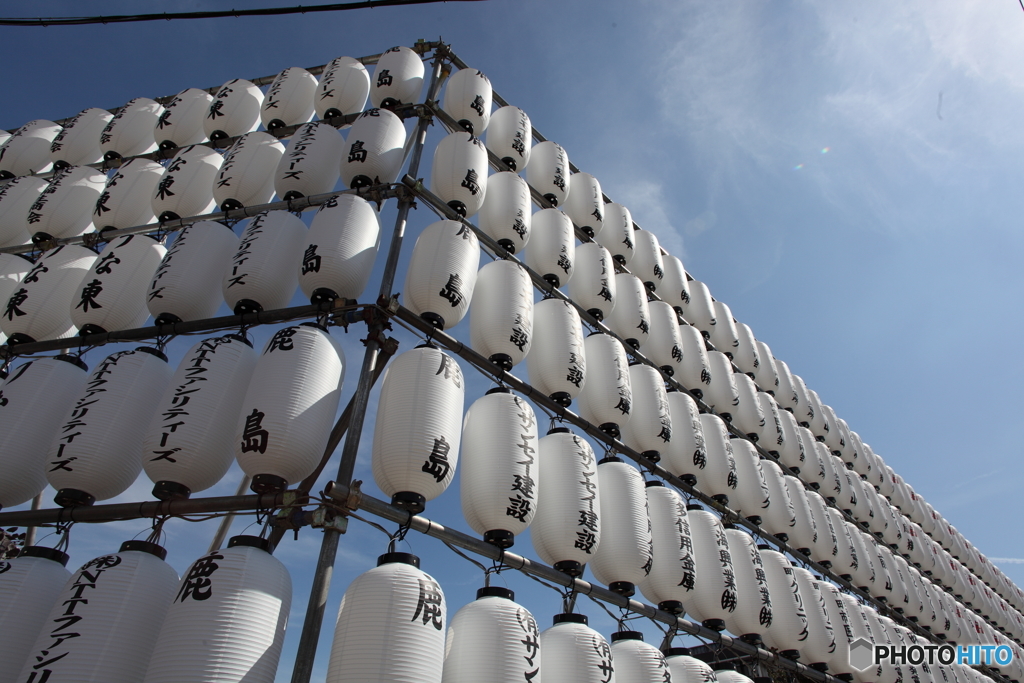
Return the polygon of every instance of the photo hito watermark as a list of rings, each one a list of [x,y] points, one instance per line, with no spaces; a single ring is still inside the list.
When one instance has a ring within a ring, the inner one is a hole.
[[[978,645],[922,644],[904,645],[876,644],[860,637],[850,644],[850,662],[852,667],[860,672],[881,664],[900,665],[918,665],[922,664],[947,666],[954,664],[964,664],[970,666],[983,665],[1001,667],[1007,666],[1013,659],[1012,649],[1006,645],[986,644]]]

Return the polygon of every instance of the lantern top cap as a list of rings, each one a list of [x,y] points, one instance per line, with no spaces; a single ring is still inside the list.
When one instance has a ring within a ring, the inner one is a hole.
[[[637,640],[642,641],[644,640],[643,633],[638,631],[620,631],[611,634],[611,641],[614,643],[623,640]]]
[[[135,351],[140,352],[147,353],[152,355],[164,361],[164,362],[168,362],[168,359],[166,355],[158,349],[153,347],[145,346],[140,346],[135,349]]]
[[[659,480],[650,480],[645,482],[645,487],[663,487],[664,483]]]
[[[158,544],[141,540],[130,540],[122,543],[118,552],[133,551],[144,552],[155,556],[164,561],[167,555],[167,550]]]
[[[691,503],[686,506],[686,511],[703,511],[705,507],[695,503]]]
[[[599,465],[609,463],[622,463],[623,461],[622,459],[615,456],[608,456],[601,459],[598,463]]]
[[[510,589],[499,586],[485,586],[477,590],[477,599],[488,597],[498,597],[514,601],[514,592]]]
[[[61,354],[54,357],[54,359],[64,361],[72,364],[88,372],[88,365],[78,357],[67,354]]]
[[[378,557],[377,567],[389,563],[398,563],[410,565],[416,568],[420,568],[420,558],[414,554],[402,552],[389,552]]]
[[[59,563],[63,566],[66,566],[69,558],[67,554],[56,549],[42,546],[26,546],[21,552],[20,557],[37,557],[54,561]]]
[[[665,651],[664,653],[666,657],[673,656],[691,656],[690,649],[686,647],[672,647]]]
[[[253,547],[263,550],[268,553],[272,553],[272,548],[269,540],[255,536],[247,535],[239,535],[229,539],[227,548],[231,548],[240,546]]]
[[[562,433],[571,433],[570,429],[566,427],[555,427],[548,430],[547,435]]]
[[[568,623],[577,623],[587,625],[589,620],[586,615],[575,613],[562,613],[554,615],[553,620],[553,624]]]
[[[502,386],[498,386],[490,389],[486,391],[485,395],[490,395],[498,393],[509,394],[512,392],[509,388]]]

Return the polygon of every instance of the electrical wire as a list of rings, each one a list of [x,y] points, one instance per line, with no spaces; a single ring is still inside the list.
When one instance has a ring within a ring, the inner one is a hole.
[[[450,0],[363,0],[359,2],[338,3],[323,5],[284,7],[256,9],[149,14],[76,17],[0,18],[0,26],[37,27],[102,24],[157,21],[166,21],[182,19],[200,19],[257,16],[269,16],[329,12],[387,6],[398,6],[444,2]],[[451,0],[461,2],[477,2],[482,0]]]

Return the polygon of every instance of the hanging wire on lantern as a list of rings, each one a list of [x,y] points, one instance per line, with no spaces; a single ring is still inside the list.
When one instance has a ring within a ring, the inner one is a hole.
[[[172,517],[172,515],[158,515],[153,517],[153,524],[145,540],[150,543],[159,544],[162,536],[166,536],[163,530],[164,523]]]

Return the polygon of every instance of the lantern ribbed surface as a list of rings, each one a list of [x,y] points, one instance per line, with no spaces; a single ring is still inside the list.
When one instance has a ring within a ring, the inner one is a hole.
[[[372,463],[374,480],[384,493],[391,496],[401,492],[410,492],[422,495],[428,502],[443,493],[454,477],[461,440],[465,383],[462,372],[456,360],[436,348],[421,347],[404,352],[394,358],[383,376],[372,449]]]
[[[761,432],[766,424],[766,418],[758,397],[759,393],[752,379],[743,373],[735,372],[731,374],[737,390],[739,402],[735,409],[731,411],[734,423],[741,432],[759,440]]]
[[[85,275],[72,298],[71,320],[78,329],[92,332],[122,330],[142,327],[149,315],[146,303],[147,288],[167,250],[161,243],[147,235],[121,235],[107,243],[99,257]]]
[[[50,171],[52,167],[49,151],[53,141],[63,128],[50,120],[36,119],[24,124],[13,134],[2,142],[3,154],[0,154],[0,172],[7,172],[14,176],[22,176]]]
[[[393,182],[397,176],[404,160],[403,148],[406,140],[406,129],[401,119],[389,110],[376,108],[367,110],[357,118],[349,130],[341,159],[340,176],[343,183],[351,188],[356,188]]]
[[[10,338],[17,333],[27,340],[37,341],[71,337],[77,332],[70,317],[74,294],[83,277],[97,259],[96,252],[79,245],[61,245],[42,254],[24,277],[6,302],[5,309],[0,315],[0,330]]]
[[[731,441],[724,422],[718,416],[706,413],[699,416],[701,424],[707,456],[707,463],[699,477],[699,489],[708,496],[731,496],[735,494],[738,484],[738,479]]]
[[[425,70],[420,56],[410,48],[403,46],[389,48],[380,56],[371,78],[370,91],[370,99],[374,107],[389,106],[400,104],[413,104],[418,98],[421,90]]]
[[[151,204],[154,214],[159,218],[168,219],[189,217],[213,212],[216,208],[213,196],[214,180],[218,174],[224,158],[217,152],[203,145],[195,145],[181,149],[164,171],[152,196]]]
[[[783,437],[783,442],[778,449],[779,463],[788,468],[797,472],[801,472],[807,458],[798,426],[792,414],[788,410],[780,409],[778,413],[781,422]]]
[[[203,142],[208,138],[203,125],[214,97],[203,90],[195,88],[188,88],[175,95],[165,107],[156,124],[154,136],[161,148],[185,147]]]
[[[187,227],[177,235],[157,269],[147,291],[147,307],[156,320],[195,320],[213,317],[223,300],[220,285],[224,270],[239,246],[239,239],[227,225],[213,221],[200,221]]]
[[[484,202],[487,189],[488,173],[488,160],[486,148],[479,140],[467,132],[453,132],[439,142],[433,155],[430,188],[434,193],[461,215],[468,218],[477,214]]]
[[[186,487],[193,493],[207,489],[217,483],[225,474],[234,460],[234,430],[239,411],[256,364],[257,356],[251,346],[238,337],[230,335],[205,339],[197,343],[186,352],[162,396],[149,424],[143,444],[143,467],[152,482],[172,482]]]
[[[156,552],[165,552],[157,545],[142,542],[127,542],[117,554],[100,556],[88,562],[72,575],[57,598],[17,680],[40,680],[69,683],[126,683],[142,680],[159,638],[163,624],[177,586],[178,574],[157,555],[145,550],[125,549],[132,543],[137,543]]]
[[[696,621],[723,620],[737,608],[737,589],[735,572],[724,528],[720,520],[708,511],[691,506],[687,513],[699,586],[694,598],[688,606],[688,612]]]
[[[540,638],[541,646],[542,676],[548,680],[564,683],[592,683],[596,681],[614,681],[612,654],[609,645],[600,634],[583,623],[563,621],[542,632]]]
[[[769,460],[762,460],[759,462],[769,493],[769,506],[762,511],[762,528],[773,535],[784,534],[789,535],[796,523],[795,518],[796,514],[794,505],[790,497],[785,481],[785,476],[778,464]]]
[[[814,493],[805,489],[803,482],[793,476],[785,475],[785,481],[790,499],[794,506],[796,523],[789,533],[790,539],[789,543],[791,547],[804,551],[810,551],[817,539],[818,531],[808,503],[808,496]]]
[[[369,280],[380,243],[380,224],[378,214],[367,201],[354,195],[345,194],[330,199],[317,210],[307,233],[301,256],[299,272],[299,284],[304,294],[312,299],[337,298],[359,299]]]
[[[621,342],[609,334],[594,333],[584,340],[585,354],[589,361],[586,367],[586,379],[579,394],[579,412],[582,417],[596,426],[615,425],[620,428],[631,419],[633,399],[627,355]]]
[[[497,390],[478,399],[467,410],[463,425],[460,488],[463,515],[470,527],[487,540],[488,532],[507,532],[514,536],[523,532],[532,522],[537,509],[538,498],[542,483],[539,471],[537,421],[532,408],[521,397]]]
[[[663,272],[662,285],[658,290],[658,295],[681,313],[683,308],[690,298],[688,281],[683,263],[678,257],[667,254],[662,256],[662,264]]]
[[[141,450],[147,428],[161,397],[173,374],[165,357],[144,346],[135,350],[116,352],[97,364],[63,420],[48,450],[45,474],[51,486],[59,491],[66,489],[87,494],[96,500],[105,500],[121,494],[135,481],[142,469]]]
[[[240,466],[251,478],[263,474],[279,477],[289,484],[301,481],[313,471],[321,461],[336,415],[345,373],[345,358],[340,344],[317,324],[307,324],[279,329],[268,342],[256,364],[237,418],[235,436],[235,453]]]
[[[721,352],[728,354],[730,358],[734,356],[739,345],[738,332],[730,308],[723,302],[716,300],[713,303],[716,323],[710,331],[712,344]]]
[[[533,146],[530,157],[530,164],[527,168],[527,180],[530,186],[538,191],[542,196],[556,207],[564,207],[571,185],[570,167],[568,156],[563,147],[552,141],[544,141]]]
[[[856,637],[853,630],[852,621],[841,593],[835,585],[823,580],[818,582],[820,591],[824,601],[824,608],[829,620],[833,627],[835,636],[835,648],[827,661],[830,670],[833,674],[852,673],[852,668],[850,662],[850,645]]]
[[[860,530],[854,525],[847,523],[852,543],[858,562],[856,567],[851,567],[850,573],[853,578],[852,584],[863,590],[869,590],[876,581],[876,570],[877,558],[873,553],[869,553],[865,541],[870,542]]]
[[[336,625],[326,679],[327,683],[441,683],[444,658],[447,615],[445,598],[440,586],[433,578],[416,567],[399,561],[388,561],[360,575],[348,586],[342,599]]]
[[[284,145],[267,132],[255,131],[241,136],[225,153],[224,160],[215,178],[213,189],[213,196],[217,206],[223,209],[236,209],[270,202],[275,192],[274,183],[278,166],[285,152]]]
[[[635,254],[634,230],[632,217],[628,208],[620,204],[612,202],[604,205],[604,219],[601,231],[595,235],[595,241],[609,250],[615,260],[622,265],[629,267]]]
[[[776,398],[782,408],[791,410],[795,415],[798,414],[802,415],[804,411],[798,410],[800,407],[800,397],[795,387],[794,381],[794,377],[785,361],[777,360],[776,365],[779,383],[776,393]]]
[[[732,416],[739,404],[739,396],[730,359],[723,353],[719,351],[708,351],[708,359],[711,381],[704,393],[703,399],[717,414]]]
[[[597,469],[600,488],[601,542],[589,566],[597,581],[607,586],[620,582],[637,585],[647,576],[651,568],[652,558],[651,524],[648,515],[643,478],[636,468],[621,461],[605,460],[598,465]]]
[[[642,348],[650,337],[651,317],[645,289],[639,278],[628,273],[619,273],[614,276],[616,281],[616,292],[615,305],[605,322],[608,328],[634,348]]]
[[[660,286],[665,276],[664,261],[657,236],[649,231],[641,229],[635,231],[633,236],[634,246],[634,256],[630,264],[630,270],[641,279],[649,290],[661,292]]]
[[[683,362],[678,375],[675,379],[700,398],[707,392],[712,380],[712,375],[703,336],[697,328],[690,325],[679,325],[679,334],[683,356]]]
[[[314,112],[313,100],[318,86],[317,78],[301,67],[289,67],[280,72],[268,88],[260,108],[260,120],[268,130],[306,123],[311,120]],[[300,131],[296,131],[292,138],[294,140]]]
[[[92,218],[95,205],[101,194],[107,179],[105,175],[90,167],[78,166],[59,171],[53,176],[49,184],[32,204],[27,215],[28,231],[33,235],[40,233],[56,238],[70,238],[79,236],[92,230],[94,226]]]
[[[217,550],[198,559],[185,571],[171,602],[144,683],[178,683],[185,681],[200,683],[269,683],[274,681],[289,615],[293,584],[285,566],[263,549],[247,545],[232,545],[240,539],[257,541],[254,537],[232,537],[227,548]]]
[[[843,442],[842,432],[838,423],[838,418],[833,408],[828,405],[822,404],[821,408],[824,419],[828,427],[824,435],[826,444],[831,452],[835,455],[840,454]]]
[[[274,179],[275,191],[279,199],[289,199],[325,193],[334,190],[339,178],[340,168],[338,162],[344,147],[344,141],[340,133],[332,126],[324,122],[308,122],[299,127],[292,135],[284,154],[278,163]]]
[[[50,146],[50,158],[55,165],[70,166],[93,164],[101,161],[100,138],[103,130],[113,117],[110,112],[97,108],[89,108],[80,112],[66,122],[63,128],[54,138]]]
[[[793,571],[793,567],[787,558],[777,551],[762,549],[760,551],[768,584],[773,610],[772,622],[762,635],[767,645],[781,650],[801,650],[806,646],[809,626],[802,597]]]
[[[150,224],[156,222],[151,199],[155,193],[164,171],[161,165],[149,160],[140,158],[132,158],[123,163],[107,180],[102,192],[98,198],[93,213],[93,222],[97,230],[108,228],[119,229]]]
[[[475,69],[466,68],[459,70],[450,77],[446,86],[442,107],[461,126],[475,136],[480,137],[487,128],[491,116],[492,100],[492,84],[485,74]]]
[[[705,284],[698,280],[690,280],[689,285],[690,300],[683,306],[683,317],[687,322],[701,330],[705,337],[709,338],[712,330],[716,323],[714,303],[709,290]]]
[[[865,614],[865,607],[859,603],[856,598],[848,594],[841,594],[840,598],[843,602],[853,636],[853,641],[862,638],[870,642],[875,642],[868,620]],[[872,666],[862,671],[854,669],[850,672],[858,683],[866,683],[877,680],[880,673],[880,667]]]
[[[763,342],[759,340],[755,344],[757,349],[759,365],[754,373],[757,384],[763,391],[776,393],[778,386],[778,371],[769,346]]]
[[[828,505],[818,493],[810,491],[805,491],[806,497],[817,532],[817,537],[811,548],[811,557],[818,563],[825,562],[829,563],[833,562],[838,554],[838,541],[832,524],[832,520],[828,513]]]
[[[735,635],[762,634],[770,625],[773,618],[771,598],[760,553],[753,538],[743,530],[728,527],[725,532],[736,581],[736,610],[725,615],[727,629]]]
[[[243,79],[234,79],[227,82],[215,93],[203,123],[205,133],[212,140],[216,141],[222,139],[245,135],[256,130],[260,123],[260,110],[264,100],[263,92],[250,81]]]
[[[894,634],[887,628],[883,621],[884,617],[880,618],[876,611],[870,607],[864,607],[864,616],[870,627],[873,638],[872,643],[894,645],[895,643]],[[879,683],[897,683],[901,681],[910,680],[908,670],[903,666],[883,663],[880,667],[880,674],[873,679]]]
[[[162,105],[151,99],[142,96],[131,100],[118,110],[102,131],[100,137],[100,146],[105,158],[110,156],[126,158],[156,151],[155,129],[164,110]]]
[[[412,251],[404,288],[405,305],[412,311],[442,329],[448,329],[458,324],[469,310],[476,281],[480,258],[479,240],[471,229],[456,221],[442,220],[427,226],[417,239]]]
[[[593,241],[581,245],[576,249],[573,276],[570,287],[570,292],[573,299],[582,308],[602,320],[610,314],[614,306],[616,297],[616,283],[613,260],[608,250]]]
[[[760,366],[760,361],[755,337],[750,327],[746,324],[737,322],[735,325],[737,345],[733,351],[734,362],[741,372],[754,375]]]
[[[672,683],[715,683],[717,679],[716,673],[703,661],[687,655],[674,655],[670,653],[665,660],[671,674]]]
[[[572,177],[567,196],[564,201],[564,210],[571,220],[588,235],[594,236],[601,232],[604,218],[604,202],[600,182],[592,175],[582,172],[575,172]]]
[[[4,634],[4,666],[0,668],[0,683],[16,683],[22,667],[31,654],[31,649],[44,626],[54,604],[71,575],[65,567],[67,556],[47,548],[30,548],[14,559],[0,561],[0,628]],[[41,555],[28,554],[36,552]]]
[[[825,608],[825,597],[820,588],[820,580],[816,579],[808,570],[795,566],[793,569],[800,591],[808,621],[808,637],[801,651],[809,663],[817,663],[828,664],[836,651],[836,634]]]
[[[624,638],[613,641],[611,649],[616,675],[616,681],[635,683],[663,683],[671,678],[665,659],[661,652],[653,645],[646,643],[642,639]]]
[[[534,339],[527,361],[530,384],[546,396],[560,395],[560,399],[570,400],[579,394],[586,378],[586,360],[584,340],[579,315],[569,303],[558,299],[546,299],[534,305]]]
[[[622,441],[635,450],[642,453],[659,453],[672,441],[673,426],[663,379],[656,369],[646,365],[635,364],[628,367],[632,395],[631,418],[620,426],[622,431]]]
[[[42,358],[25,363],[15,368],[0,386],[0,394],[4,398],[0,403],[0,468],[5,474],[0,480],[0,508],[9,508],[30,500],[42,491],[47,485],[45,464],[50,445],[62,420],[84,385],[87,375],[86,368],[67,356],[52,358]]]
[[[759,446],[770,453],[778,453],[785,439],[778,406],[773,397],[767,393],[759,391],[756,396],[761,412],[764,417],[764,424],[758,431],[758,442]]]
[[[278,210],[260,213],[253,217],[242,232],[238,248],[223,270],[222,291],[227,305],[237,313],[286,308],[297,290],[299,270],[296,266],[302,259],[302,251],[307,239],[307,229],[302,220],[289,212]]]
[[[644,353],[668,375],[674,377],[680,376],[682,367],[685,363],[676,312],[669,304],[661,301],[652,301],[648,304],[650,320],[650,332],[644,347]]]
[[[520,254],[529,241],[533,214],[529,188],[524,180],[513,172],[498,172],[488,178],[485,199],[479,211],[478,220],[480,229],[504,248],[512,253]]]
[[[730,440],[736,465],[737,486],[735,495],[730,497],[730,507],[744,517],[760,517],[764,511],[771,505],[771,495],[760,464],[759,456],[752,443],[743,439],[735,438]]]
[[[696,478],[699,489],[702,471],[707,466],[707,452],[704,440],[703,430],[697,406],[693,399],[683,392],[673,391],[666,394],[673,428],[672,440],[661,449],[662,460],[660,465],[676,476],[682,477],[688,475]]]
[[[539,440],[539,472],[543,485],[539,490],[536,513],[531,528],[531,537],[534,549],[543,561],[552,566],[564,562],[574,562],[584,565],[590,561],[601,541],[600,500],[595,456],[591,445],[579,436],[568,431],[550,433]]]
[[[482,672],[486,672],[486,679],[495,683],[516,683],[540,679],[540,646],[538,626],[530,612],[514,602],[512,598],[494,595],[486,595],[460,608],[449,622],[442,678],[442,683],[479,683]]]
[[[484,356],[490,358],[500,357],[501,362],[509,362],[513,366],[522,361],[529,352],[533,341],[534,313],[533,284],[524,268],[511,261],[498,260],[487,264],[478,271],[470,312],[470,335],[472,348]]]
[[[697,573],[685,504],[681,496],[670,487],[650,485],[645,488],[651,525],[653,556],[652,568],[647,577],[640,582],[642,594],[655,605],[669,601],[679,602],[677,609],[687,607],[701,588],[700,578]]]
[[[521,172],[527,169],[532,149],[532,125],[528,116],[523,110],[513,106],[503,106],[492,113],[486,134],[485,143],[486,147],[515,171]]]
[[[345,55],[333,60],[326,65],[321,75],[313,98],[316,114],[320,119],[328,118],[328,111],[333,116],[354,114],[363,110],[370,88],[370,80],[369,73],[359,60]]]
[[[566,215],[557,209],[542,209],[533,214],[531,225],[531,238],[525,259],[528,266],[539,274],[554,286],[564,286],[570,282],[574,272],[575,256],[575,239],[571,221]]]
[[[22,176],[0,186],[0,246],[18,246],[29,243],[32,231],[28,222],[28,216],[30,209],[40,197],[41,193],[48,187],[49,183],[42,178]]]

